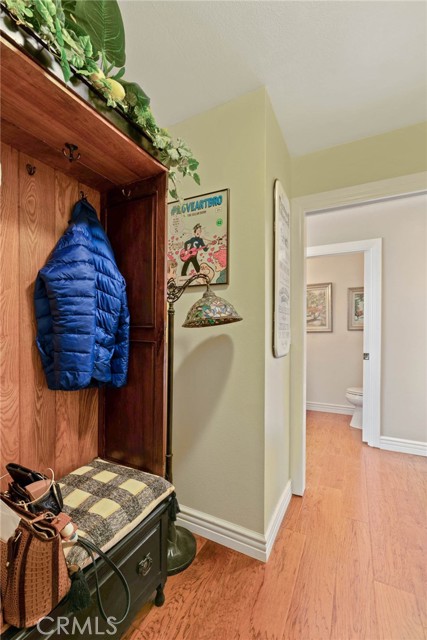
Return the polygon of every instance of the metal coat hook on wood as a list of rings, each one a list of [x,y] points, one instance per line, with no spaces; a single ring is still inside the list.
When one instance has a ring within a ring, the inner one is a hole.
[[[131,189],[127,188],[122,188],[121,193],[122,191],[122,195],[126,198],[128,198],[130,197],[132,192]]]
[[[65,143],[65,148],[61,149],[63,154],[70,162],[77,161],[80,159],[81,155],[78,151],[76,155],[75,153],[78,149],[78,146],[70,143]]]
[[[31,176],[35,174],[37,168],[29,163],[27,163],[26,166],[27,173]]]

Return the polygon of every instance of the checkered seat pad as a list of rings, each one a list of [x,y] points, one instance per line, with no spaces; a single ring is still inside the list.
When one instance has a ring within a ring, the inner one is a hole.
[[[98,458],[90,463],[70,473],[59,481],[64,501],[63,511],[71,516],[78,529],[78,536],[92,540],[105,552],[115,545],[139,524],[159,504],[174,491],[174,487],[162,477],[108,462]],[[81,547],[64,544],[64,551],[68,561],[84,566],[91,562],[86,553]]]

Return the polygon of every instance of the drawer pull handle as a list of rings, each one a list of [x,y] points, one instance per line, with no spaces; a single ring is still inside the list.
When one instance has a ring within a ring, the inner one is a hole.
[[[150,553],[148,553],[137,566],[137,572],[139,575],[146,576],[150,571],[152,567],[153,561],[152,557],[151,557]]]

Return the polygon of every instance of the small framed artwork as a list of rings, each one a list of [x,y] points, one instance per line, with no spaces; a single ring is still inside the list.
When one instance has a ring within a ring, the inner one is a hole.
[[[168,204],[168,236],[167,259],[167,279],[174,278],[177,285],[181,285],[191,276],[197,273],[201,273],[208,276],[212,285],[229,283],[229,189],[218,191],[196,196],[180,201],[176,201]],[[196,281],[191,286],[205,285],[204,281]]]
[[[364,330],[364,287],[348,288],[348,330]]]
[[[322,283],[320,284],[311,284],[307,285],[306,327],[307,332],[332,332],[332,283]]]
[[[290,204],[280,181],[276,179],[274,187],[274,284],[273,355],[277,358],[287,355],[289,351],[291,338],[290,325]]]

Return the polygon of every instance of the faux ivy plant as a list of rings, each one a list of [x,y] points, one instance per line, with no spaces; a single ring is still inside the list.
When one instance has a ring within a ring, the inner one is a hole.
[[[109,106],[123,110],[131,120],[138,124],[151,140],[154,155],[169,168],[170,194],[174,199],[178,199],[177,186],[179,175],[192,177],[198,185],[200,180],[197,170],[199,164],[184,141],[180,139],[173,140],[168,131],[159,127],[150,108],[150,99],[138,84],[124,79],[125,69],[125,31],[119,6],[116,0],[3,0],[5,5],[18,24],[23,24],[35,32],[44,41],[60,63],[65,81],[69,80],[74,69],[76,73],[85,76],[105,97]]]

